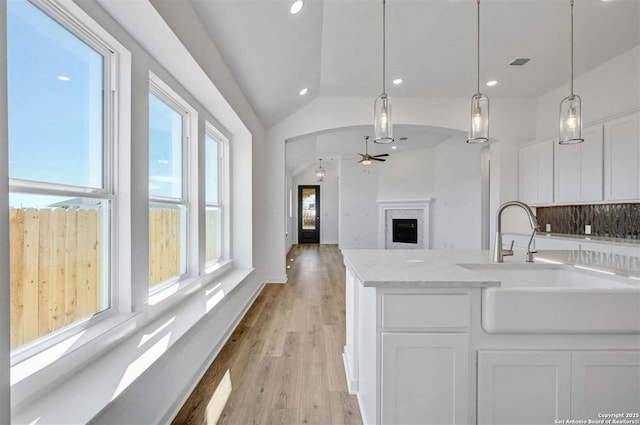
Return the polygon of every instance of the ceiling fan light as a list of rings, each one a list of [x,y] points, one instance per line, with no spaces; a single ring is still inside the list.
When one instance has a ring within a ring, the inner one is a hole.
[[[372,163],[372,161],[368,159],[366,159],[362,161],[362,164],[366,166],[371,165]]]
[[[393,135],[393,130],[391,112],[391,104],[389,98],[385,92],[376,99],[374,106],[374,143],[381,144],[388,144],[394,142]]]

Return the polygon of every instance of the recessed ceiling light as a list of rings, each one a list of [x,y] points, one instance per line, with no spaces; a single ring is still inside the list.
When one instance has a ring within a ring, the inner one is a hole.
[[[308,88],[302,88],[304,89],[300,90],[299,95],[302,96],[307,94],[308,90]]]
[[[398,79],[394,79],[393,82],[394,85],[399,85],[403,83],[403,79],[401,78],[396,78]]]
[[[392,146],[391,148],[392,150],[396,150],[397,148],[397,146]]]
[[[62,75],[61,75],[57,77],[59,79],[57,80],[64,81],[70,81],[70,78],[66,76]]]
[[[291,14],[295,14],[299,13],[302,9],[304,4],[303,0],[296,0],[291,4],[290,8],[290,12]]]
[[[487,86],[492,87],[497,85],[498,83],[498,81],[496,80],[491,80],[486,83]]]

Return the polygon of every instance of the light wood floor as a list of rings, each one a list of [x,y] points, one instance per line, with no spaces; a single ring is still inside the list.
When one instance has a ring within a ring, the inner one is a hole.
[[[173,424],[261,424],[362,424],[356,398],[347,393],[342,357],[345,335],[345,311],[344,266],[337,245],[294,245],[287,258],[289,280],[287,284],[267,284],[174,420]]]

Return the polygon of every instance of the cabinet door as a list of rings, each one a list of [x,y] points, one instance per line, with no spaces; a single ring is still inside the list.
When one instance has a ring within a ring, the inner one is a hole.
[[[566,419],[570,413],[571,369],[571,353],[562,351],[479,351],[478,356],[478,424],[553,424],[555,419]]]
[[[555,175],[556,201],[563,202],[576,202],[580,201],[581,170],[581,144],[565,145],[560,145],[556,143],[555,148],[556,154],[555,158],[556,160],[555,165],[556,171]]]
[[[553,148],[554,140],[539,143],[538,148],[537,172],[538,190],[537,203],[544,204],[548,204],[553,203],[554,197],[553,188],[554,184],[553,174],[554,176],[554,155]]]
[[[639,189],[640,171],[640,125],[639,114],[635,113],[609,122],[605,124],[605,200],[634,200],[640,197]]]
[[[382,424],[466,424],[468,420],[469,364],[469,341],[466,334],[388,333],[382,333]]]
[[[598,413],[637,413],[640,406],[640,351],[586,351],[584,352],[572,352],[572,419],[598,419]]]
[[[537,166],[537,146],[528,146],[530,147],[521,148],[519,152],[519,199],[523,202],[530,204],[537,203],[537,177],[538,171]]]
[[[578,145],[580,148],[580,188],[579,201],[603,201],[603,129],[602,125],[597,125],[585,130],[583,133],[584,142]]]

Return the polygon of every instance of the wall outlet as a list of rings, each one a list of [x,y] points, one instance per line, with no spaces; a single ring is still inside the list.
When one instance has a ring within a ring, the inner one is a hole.
[[[586,235],[590,235],[591,233],[591,225],[585,225],[585,233]]]
[[[546,232],[549,233],[551,232],[551,224],[546,224]]]

